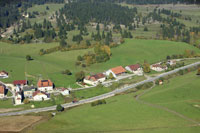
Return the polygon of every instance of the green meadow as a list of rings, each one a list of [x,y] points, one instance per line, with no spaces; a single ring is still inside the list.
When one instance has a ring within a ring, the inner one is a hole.
[[[42,56],[39,55],[39,50],[54,47],[58,45],[58,43],[40,44],[36,44],[14,45],[0,42],[0,59],[2,63],[0,65],[0,70],[5,70],[9,72],[10,78],[1,80],[5,82],[11,83],[15,80],[19,80],[26,79],[30,80],[35,85],[39,78],[46,79],[51,79],[55,83],[56,87],[70,87],[74,88],[79,86],[75,82],[75,73],[82,70],[89,74],[93,74],[99,72],[104,72],[110,68],[115,67],[120,65],[124,66],[137,63],[142,63],[147,60],[150,63],[158,62],[158,61],[166,59],[167,55],[177,54],[181,54],[187,49],[194,50],[195,52],[199,52],[199,49],[185,43],[179,42],[166,41],[156,40],[146,40],[126,39],[125,43],[115,48],[111,48],[112,55],[111,59],[107,62],[95,64],[84,68],[80,66],[74,66],[78,55],[83,55],[83,54],[93,50],[93,49],[76,50],[63,52],[56,52]],[[71,70],[73,74],[70,76],[62,75],[61,72],[66,69]],[[29,61],[25,60],[26,55],[30,55],[35,60]]]
[[[51,130],[48,132],[82,132],[80,133],[87,132],[109,132],[113,133],[117,132],[128,133],[130,132],[139,133],[195,133],[200,132],[200,127],[196,126],[192,123],[175,115],[163,110],[140,103],[135,100],[134,96],[142,92],[143,90],[137,91],[139,92],[115,96],[106,100],[107,104],[97,106],[93,107],[89,104],[83,105],[66,111],[58,114],[54,117],[49,120],[34,127],[29,133],[41,133],[47,130],[51,127]],[[196,76],[196,72],[192,72],[181,76],[175,77],[164,83],[163,85],[157,86],[151,91],[142,96],[141,99],[147,102],[160,105],[168,108],[184,115],[200,123],[200,108],[193,105],[200,105],[200,101],[199,97],[200,91],[199,87],[200,83],[200,77]]]

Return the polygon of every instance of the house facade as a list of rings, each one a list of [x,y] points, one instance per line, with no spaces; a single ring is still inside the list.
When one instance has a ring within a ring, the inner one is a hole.
[[[151,69],[158,72],[164,71],[168,69],[167,66],[163,66],[159,64],[154,64],[150,66]]]
[[[61,89],[61,93],[64,97],[65,96],[70,94],[70,91],[68,89],[64,88]]]
[[[84,80],[83,82],[87,84],[95,86],[99,84],[100,83],[104,82],[106,80],[106,76],[104,74],[100,73],[95,75],[89,76],[87,76]]]
[[[37,86],[38,86],[38,90],[39,90],[43,92],[52,93],[53,91],[53,82],[50,81],[52,80],[39,80]]]
[[[24,97],[27,98],[32,98],[32,96],[35,91],[36,87],[32,86],[24,86],[23,89]]]
[[[22,104],[22,97],[21,93],[17,92],[19,93],[15,93],[15,99],[14,97],[15,105],[19,105]]]
[[[116,79],[119,75],[120,76],[126,73],[126,70],[121,66],[119,66],[108,70],[107,72],[106,70],[106,74],[108,77],[111,73]]]
[[[4,71],[0,71],[0,78],[8,78],[9,77],[8,72],[7,72],[3,70]]]
[[[142,76],[143,75],[143,71],[142,67],[138,64],[134,64],[136,65],[130,65],[125,67],[126,70],[135,74],[139,76]]]
[[[5,94],[6,86],[2,84],[0,84],[0,98],[4,98],[5,96]]]
[[[38,90],[34,92],[32,96],[32,97],[34,101],[38,101],[49,100],[48,96],[49,95],[44,92]]]

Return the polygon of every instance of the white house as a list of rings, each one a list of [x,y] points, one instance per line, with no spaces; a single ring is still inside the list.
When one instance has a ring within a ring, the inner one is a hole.
[[[3,70],[3,71],[0,72],[0,78],[8,78],[9,77],[8,72],[7,72]]]
[[[32,98],[32,96],[35,91],[35,87],[33,86],[24,86],[23,89],[24,97],[27,98]]]
[[[171,66],[176,65],[176,60],[168,60],[167,63],[168,64]]]
[[[53,91],[53,82],[52,84],[51,80],[39,80],[37,86],[38,86],[38,90],[42,91],[43,92],[52,93]]]
[[[154,64],[150,66],[151,69],[158,72],[164,71],[168,69],[167,66],[163,66],[160,64]]]
[[[61,89],[61,93],[64,97],[65,96],[70,94],[70,91],[68,89],[64,88]]]
[[[20,94],[19,92],[15,94],[15,99],[14,97],[15,105],[19,105],[22,104],[22,97],[21,92]]]
[[[106,70],[106,74],[108,77],[111,73],[115,78],[117,77],[124,74],[125,72],[126,74],[126,70],[121,66],[119,66],[108,70],[107,72]]]
[[[34,101],[39,101],[48,100],[51,98],[48,98],[48,94],[47,94],[44,92],[42,92],[38,90],[39,91],[34,92],[32,97]]]
[[[4,98],[5,96],[5,94],[6,86],[2,84],[0,84],[0,98]]]
[[[100,83],[104,82],[106,80],[106,76],[104,74],[100,73],[95,75],[89,76],[87,76],[84,80],[83,82],[87,84],[95,86],[99,84]]]
[[[125,67],[126,70],[135,74],[139,76],[142,76],[143,75],[143,71],[142,67],[138,64],[134,64],[136,65],[130,65]]]

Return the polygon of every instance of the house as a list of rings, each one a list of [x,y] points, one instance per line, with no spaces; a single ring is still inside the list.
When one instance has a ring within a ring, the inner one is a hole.
[[[35,91],[36,87],[32,86],[24,86],[23,89],[24,97],[27,98],[32,98],[32,96]]]
[[[159,72],[167,70],[167,66],[163,66],[160,64],[154,64],[150,66],[151,69],[155,71]]]
[[[38,90],[34,92],[32,96],[32,97],[34,101],[38,101],[49,100],[50,99],[47,93],[46,93]]]
[[[50,81],[52,80],[39,80],[37,84],[38,88],[38,90],[45,92],[51,93],[52,91],[53,93],[53,82]]]
[[[70,91],[68,89],[64,88],[61,89],[61,93],[64,97],[65,96],[70,94]]]
[[[100,73],[95,75],[89,76],[87,76],[84,80],[83,82],[87,84],[96,86],[97,85],[100,83],[104,82],[106,80],[106,76],[104,74]]]
[[[3,71],[0,72],[0,78],[8,78],[9,77],[8,72],[7,72],[3,70]]]
[[[135,74],[139,76],[143,75],[143,71],[142,67],[138,64],[134,64],[136,65],[130,65],[125,67],[126,70]]]
[[[167,63],[168,64],[171,66],[176,65],[176,60],[168,60]]]
[[[106,70],[106,74],[108,77],[111,73],[116,79],[116,77],[126,73],[126,71],[122,66],[118,66],[118,67],[113,68],[107,71]]]
[[[15,93],[14,103],[15,105],[19,105],[22,104],[22,96],[20,92],[16,92],[18,93]]]
[[[5,97],[6,87],[5,85],[1,84],[0,85],[0,98],[4,98]]]
[[[18,86],[22,87],[28,84],[28,81],[26,80],[17,80],[13,81],[14,86]]]

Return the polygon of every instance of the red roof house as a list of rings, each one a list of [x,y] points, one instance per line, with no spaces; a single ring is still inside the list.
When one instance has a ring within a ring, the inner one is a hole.
[[[27,85],[28,81],[26,80],[16,80],[14,81],[13,82],[13,83],[16,87],[17,85],[20,86]]]
[[[6,86],[2,84],[0,84],[0,97],[4,97],[5,93]]]
[[[52,80],[39,80],[37,85],[39,86],[37,87],[53,87],[53,82],[50,81]]]

